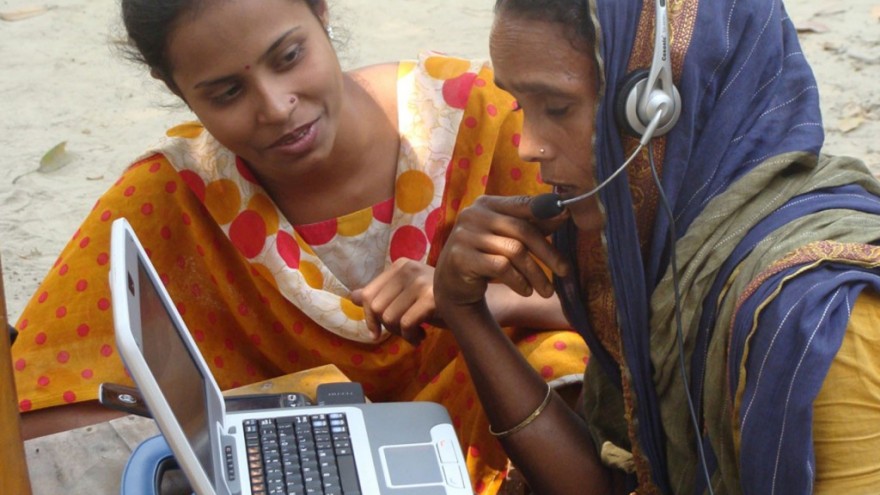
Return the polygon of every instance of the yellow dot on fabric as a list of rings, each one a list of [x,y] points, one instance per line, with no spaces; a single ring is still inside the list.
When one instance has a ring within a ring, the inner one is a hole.
[[[166,131],[166,136],[171,137],[194,138],[199,136],[204,130],[202,124],[198,122],[187,122],[171,128]]]
[[[408,75],[416,68],[417,64],[411,61],[403,61],[398,64],[398,78],[402,78]]]
[[[396,185],[396,201],[398,208],[407,213],[416,213],[423,210],[429,206],[434,194],[434,186],[429,176],[422,172],[416,170],[413,170],[402,173],[398,178]]]
[[[240,192],[237,186],[233,181],[226,179],[222,179],[207,184],[205,195],[205,205],[212,215],[221,226],[230,223],[241,210],[241,199]]]
[[[301,261],[299,269],[307,284],[313,288],[318,289],[323,288],[323,276],[317,266],[307,261]]]
[[[255,271],[275,288],[277,289],[278,287],[276,280],[274,276],[270,270],[264,265],[260,263],[252,263],[252,267]]]
[[[460,76],[470,69],[470,63],[465,60],[442,57],[431,57],[425,61],[425,67],[428,74],[432,77],[439,80],[449,80]]]
[[[347,298],[340,298],[340,304],[342,312],[346,315],[349,319],[359,321],[365,319],[364,309],[360,306],[356,305]]]
[[[352,213],[339,218],[337,225],[337,233],[342,236],[353,237],[361,234],[367,230],[371,224],[373,219],[373,212],[371,207],[358,212]]]
[[[255,194],[248,203],[248,209],[257,212],[264,220],[266,227],[266,235],[272,235],[278,231],[279,225],[279,218],[275,207],[271,200],[264,194]]]

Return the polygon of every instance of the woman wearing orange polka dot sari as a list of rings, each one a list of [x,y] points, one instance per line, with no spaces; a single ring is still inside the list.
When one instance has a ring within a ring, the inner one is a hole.
[[[125,216],[137,232],[223,390],[332,362],[362,386],[372,401],[428,400],[443,403],[449,410],[462,443],[476,492],[495,493],[503,481],[508,459],[492,435],[451,333],[425,324],[426,338],[415,348],[400,337],[386,332],[377,340],[365,324],[364,309],[351,301],[351,293],[402,258],[433,264],[459,211],[483,194],[536,194],[544,191],[536,164],[522,162],[517,155],[521,118],[511,97],[493,86],[493,76],[487,65],[426,53],[418,62],[399,63],[397,87],[400,146],[394,197],[373,206],[326,221],[292,226],[243,160],[224,147],[197,123],[173,128],[164,144],[140,158],[95,205],[17,322],[21,334],[13,349],[20,406],[22,412],[95,399],[100,382],[130,383],[115,351],[107,280],[110,223]],[[571,331],[510,330],[509,334],[520,351],[551,385],[579,383],[588,353],[582,339]]]

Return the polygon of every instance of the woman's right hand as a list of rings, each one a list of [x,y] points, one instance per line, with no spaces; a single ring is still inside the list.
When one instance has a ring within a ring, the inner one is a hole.
[[[558,275],[565,275],[569,267],[560,254],[545,237],[567,219],[567,212],[551,220],[537,222],[529,208],[532,197],[526,196],[482,196],[472,205],[461,212],[438,260],[434,275],[434,294],[437,306],[441,313],[484,301],[489,281],[502,283],[524,297],[536,292],[544,297],[550,297],[554,291],[552,283],[536,259],[543,263]]]

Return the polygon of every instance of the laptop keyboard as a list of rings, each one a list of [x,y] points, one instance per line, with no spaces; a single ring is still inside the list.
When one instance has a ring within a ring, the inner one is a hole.
[[[303,415],[255,420],[245,420],[243,424],[252,492],[256,495],[298,495],[313,494],[336,495],[361,495],[357,477],[347,421],[344,413],[326,414]]]

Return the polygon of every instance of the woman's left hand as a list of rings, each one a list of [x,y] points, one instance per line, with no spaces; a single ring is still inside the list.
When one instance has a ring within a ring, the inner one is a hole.
[[[363,306],[367,325],[377,339],[383,327],[390,332],[399,335],[413,345],[418,345],[425,335],[421,325],[426,322],[432,322],[436,309],[433,292],[433,282],[434,268],[421,262],[403,258],[395,261],[390,268],[382,273],[363,288],[352,292],[352,302]]]

